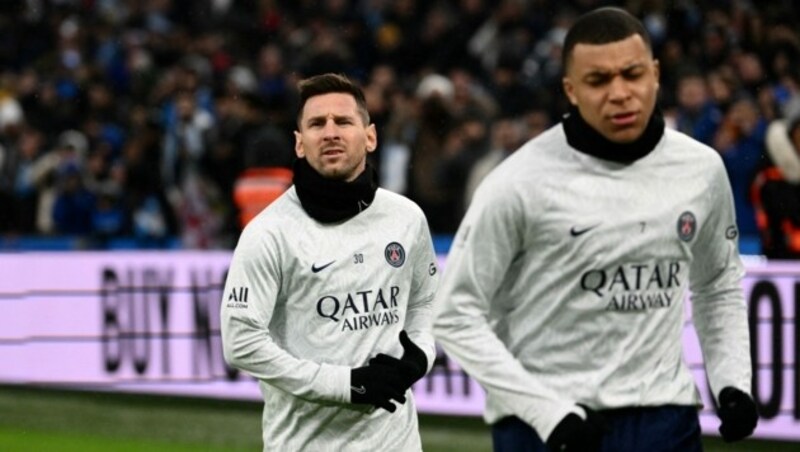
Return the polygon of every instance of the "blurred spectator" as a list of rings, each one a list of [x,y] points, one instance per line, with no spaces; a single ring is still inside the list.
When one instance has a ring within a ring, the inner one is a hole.
[[[701,36],[702,52],[700,62],[704,70],[712,70],[717,68],[725,63],[730,53],[733,39],[728,28],[726,26],[726,17],[718,11],[714,11],[716,20],[706,25]]]
[[[70,235],[80,235],[89,236],[93,231],[93,216],[95,208],[95,196],[84,186],[81,168],[76,162],[67,161],[61,164],[57,170],[57,192],[53,207],[53,219],[56,233]]]
[[[381,185],[385,188],[400,193],[409,194],[409,180],[412,176],[410,170],[411,148],[419,129],[418,124],[418,116],[421,104],[411,91],[401,87],[387,92],[387,104],[388,114],[382,135],[379,130],[379,136],[383,136],[378,145],[380,176]]]
[[[258,92],[263,98],[265,103],[269,105],[282,106],[288,108],[292,89],[290,88],[291,82],[287,75],[288,68],[286,68],[284,60],[283,51],[277,44],[272,43],[266,45],[260,49],[256,66],[256,74],[258,86]]]
[[[800,93],[800,25],[791,2],[718,2],[501,0],[397,1],[153,1],[106,0],[98,1],[2,2],[0,69],[0,232],[56,234],[53,211],[62,159],[77,159],[85,188],[96,197],[95,207],[105,212],[92,227],[104,236],[136,235],[144,243],[160,247],[176,234],[188,237],[185,246],[222,246],[233,241],[239,230],[233,187],[257,156],[273,159],[279,167],[291,161],[296,102],[296,80],[327,70],[345,73],[364,83],[370,113],[383,138],[371,158],[379,171],[381,186],[408,195],[422,206],[435,233],[447,233],[466,195],[466,169],[477,162],[464,120],[481,117],[485,127],[500,117],[518,123],[524,140],[566,112],[566,97],[558,95],[561,85],[560,57],[565,31],[580,13],[603,4],[623,6],[641,18],[653,36],[654,52],[661,65],[661,93],[666,116],[679,129],[717,148],[726,160],[732,181],[742,187],[752,174],[754,143],[765,126],[746,133],[733,117],[751,117],[745,123],[765,124],[781,118],[785,104]],[[85,143],[68,148],[59,138],[67,129],[81,135]],[[751,99],[749,107],[736,106],[744,96]],[[739,194],[737,208],[748,208]]]
[[[453,35],[457,18],[449,4],[442,2],[435,2],[426,14],[419,34],[416,38],[416,46],[417,56],[424,66],[432,67],[441,72],[445,72],[459,62],[452,60],[459,56],[453,47],[454,43]]]
[[[421,30],[423,23],[421,9],[418,0],[397,0],[388,2],[377,1],[368,3],[366,7],[366,19],[373,31],[373,41],[376,47],[375,61],[384,62],[391,62],[403,76],[415,73],[424,62],[417,58],[417,37],[421,35]]]
[[[353,52],[346,44],[340,30],[325,22],[321,16],[316,15],[311,19],[315,22],[309,27],[310,35],[308,41],[299,49],[296,65],[303,74],[317,74],[329,72],[346,74],[354,72],[355,64]]]
[[[61,133],[58,138],[55,149],[47,152],[36,160],[31,169],[30,176],[38,191],[36,222],[37,231],[44,234],[49,234],[61,232],[57,223],[55,205],[64,188],[69,188],[84,194],[83,175],[81,171],[88,148],[88,142],[82,133],[72,130],[68,130]],[[65,187],[65,176],[78,177],[79,181],[73,181]],[[70,171],[77,174],[69,175]]]
[[[30,234],[36,231],[36,219],[38,196],[36,181],[34,177],[34,168],[37,160],[44,151],[45,142],[43,134],[36,129],[26,126],[20,129],[17,141],[2,147],[2,154],[0,166],[4,172],[2,179],[5,183],[2,202],[7,207],[6,214],[0,224],[0,228],[6,231],[22,234]]]
[[[525,12],[526,6],[523,0],[501,0],[497,6],[491,10],[491,14],[471,38],[468,44],[468,48],[471,54],[478,59],[487,73],[491,73],[497,66],[503,53],[512,51],[515,47],[519,51],[528,47],[529,36],[524,25]]]
[[[370,119],[375,126],[379,137],[388,137],[387,129],[392,115],[392,98],[397,90],[397,76],[395,71],[390,65],[380,64],[373,68],[368,81],[363,88]],[[383,171],[391,168],[383,166],[385,142],[384,138],[378,142],[376,150],[366,156],[371,164],[375,167],[379,175],[379,180],[383,180],[385,189],[387,180],[383,177]]]
[[[800,68],[798,68],[797,63],[800,59],[800,48],[797,43],[782,41],[774,44],[769,48],[769,52],[767,58],[767,67],[772,83],[771,89],[773,97],[778,105],[782,106],[789,100],[800,93]]]
[[[537,136],[552,126],[553,122],[548,111],[542,107],[529,109],[522,117],[522,133],[521,144]]]
[[[724,65],[706,73],[706,78],[710,96],[716,107],[724,114],[725,114],[740,93],[740,84],[733,70],[730,66]]]
[[[0,130],[4,135],[13,134],[13,130],[19,127],[24,122],[24,114],[22,107],[17,99],[12,86],[7,86],[14,82],[4,77],[4,80],[0,80]]]
[[[458,118],[446,137],[442,158],[438,163],[434,178],[439,185],[445,198],[444,205],[437,215],[441,222],[437,231],[447,233],[455,233],[461,219],[466,211],[467,182],[475,164],[490,151],[490,136],[487,125],[488,121],[483,115],[474,112]]]
[[[26,165],[22,162],[28,158],[20,154],[24,152],[17,149],[24,122],[24,112],[20,103],[17,99],[17,95],[15,87],[17,81],[9,74],[0,74],[0,205],[3,210],[0,214],[0,231],[17,231],[17,206],[14,194],[16,182],[18,178],[17,173]]]
[[[231,210],[226,228],[236,233],[251,219],[289,187],[292,182],[292,164],[294,160],[294,149],[291,141],[278,126],[267,120],[263,105],[259,98],[248,94],[240,99],[238,113],[241,126],[232,142],[234,147],[230,151],[242,157],[235,159],[237,163],[227,165],[224,174],[233,171],[231,180],[222,180],[216,179],[226,196],[234,200],[237,209]],[[226,141],[222,140],[217,144],[225,146]],[[220,165],[212,163],[213,168]],[[214,171],[219,174],[224,171]]]
[[[210,134],[214,121],[213,116],[208,112],[198,107],[194,93],[190,91],[179,91],[175,98],[176,120],[169,122],[165,131],[162,160],[162,177],[169,190],[179,186],[189,173],[196,173],[200,171],[202,161],[210,146]]]
[[[522,140],[521,125],[516,122],[512,117],[502,117],[492,123],[490,136],[491,138],[491,147],[489,151],[477,160],[469,171],[464,191],[464,210],[466,210],[471,202],[473,194],[482,180],[500,163],[513,152],[521,146]]]
[[[736,53],[733,57],[733,63],[736,71],[736,75],[741,85],[743,90],[753,97],[757,96],[759,91],[763,88],[766,83],[766,75],[761,61],[758,55],[752,52],[746,52],[742,51]]]
[[[760,117],[755,101],[749,97],[742,97],[731,105],[714,137],[713,144],[720,153],[724,162],[732,188],[737,219],[737,224],[740,234],[750,236],[757,236],[758,230],[756,226],[754,209],[750,196],[750,188],[753,182],[757,170],[762,163],[764,156],[764,143],[766,128],[766,122]]]
[[[230,215],[230,207],[223,198],[218,188],[206,178],[194,171],[186,175],[179,189],[173,190],[168,193],[171,206],[175,211],[178,222],[181,242],[184,247],[195,249],[206,249],[228,247],[233,246],[232,238],[223,234],[226,223]]]
[[[96,194],[94,207],[91,218],[91,237],[99,242],[99,244],[103,244],[116,237],[120,237],[127,232],[128,222],[124,206],[121,202],[119,193],[103,190]]]
[[[538,41],[533,42],[521,66],[521,76],[526,86],[536,90],[540,94],[548,94],[545,104],[549,104],[560,101],[561,96],[556,95],[557,93],[547,93],[552,89],[560,89],[562,76],[561,59],[563,45],[567,31],[576,18],[575,13],[571,9],[562,8],[555,13],[549,27]],[[513,54],[506,53],[505,58],[513,60]]]
[[[533,91],[523,84],[521,79],[520,72],[522,62],[510,55],[501,55],[500,59],[492,72],[491,87],[491,91],[498,104],[503,106],[503,114],[515,116],[519,116],[531,107],[536,100]]]
[[[713,137],[722,120],[722,114],[717,105],[709,96],[705,79],[699,71],[688,70],[678,77],[677,84],[675,122],[676,129],[691,136],[707,145],[711,145]]]
[[[786,119],[778,119],[770,123],[766,137],[766,149],[769,157],[768,162],[758,174],[752,188],[752,195],[757,216],[758,227],[761,235],[763,254],[769,258],[786,259],[800,259],[800,98],[795,98],[789,104]]]
[[[452,97],[448,96],[446,98],[448,102],[449,108],[454,117],[459,118],[470,116],[474,116],[482,118],[486,120],[496,115],[498,109],[497,100],[497,96],[493,96],[475,79],[471,73],[461,68],[455,68],[447,75],[452,86]]]
[[[279,167],[252,167],[245,170],[236,181],[233,194],[238,212],[239,227],[243,229],[251,220],[289,188],[292,184],[293,171],[289,168]]]
[[[160,161],[162,131],[152,113],[144,106],[137,106],[132,111],[130,124],[131,138],[124,147],[122,159],[126,173],[124,177],[123,200],[128,217],[130,233],[142,247],[159,247],[177,233],[178,227],[175,215],[167,200],[164,184],[161,178]]]
[[[448,199],[448,190],[442,187],[437,178],[437,172],[444,158],[444,150],[448,137],[452,140],[451,131],[454,126],[454,118],[450,108],[454,90],[452,83],[448,78],[437,74],[430,74],[421,81],[416,91],[416,101],[418,105],[418,115],[415,122],[416,129],[410,145],[410,152],[407,182],[407,195],[418,204],[426,215],[431,229],[437,232],[445,232],[454,230],[451,212],[453,199]]]

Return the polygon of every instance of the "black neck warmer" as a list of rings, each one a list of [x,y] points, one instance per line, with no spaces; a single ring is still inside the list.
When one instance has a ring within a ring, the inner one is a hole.
[[[563,120],[563,125],[569,145],[581,152],[603,159],[619,163],[631,163],[649,154],[655,147],[663,135],[665,125],[663,117],[659,109],[655,109],[650,120],[641,136],[633,142],[627,143],[614,143],[603,136],[588,124],[581,116],[577,108],[573,106]]]
[[[322,176],[313,169],[304,158],[297,158],[293,168],[294,172],[293,182],[302,206],[309,216],[322,223],[329,223],[338,222],[352,217],[369,207],[373,200],[378,187],[376,173],[373,167],[367,163],[366,170],[351,182],[326,178]]]

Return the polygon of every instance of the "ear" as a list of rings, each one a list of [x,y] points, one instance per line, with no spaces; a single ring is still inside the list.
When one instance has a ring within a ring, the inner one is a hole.
[[[366,129],[366,149],[367,153],[373,152],[377,147],[377,133],[376,128],[374,123],[369,125]]]
[[[295,152],[297,157],[300,158],[304,158],[305,156],[305,152],[303,148],[302,137],[302,136],[298,131],[294,131],[295,141]]]
[[[659,60],[655,59],[653,61],[654,67],[654,74],[656,82],[656,91],[658,91],[660,87],[660,65]]]
[[[577,99],[574,92],[574,86],[572,82],[568,76],[562,77],[562,85],[565,93],[571,105],[577,106]]]

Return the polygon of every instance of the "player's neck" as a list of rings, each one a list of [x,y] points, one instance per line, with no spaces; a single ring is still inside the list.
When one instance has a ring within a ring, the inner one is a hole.
[[[350,182],[325,178],[314,170],[305,159],[297,159],[294,168],[294,185],[302,206],[308,215],[322,223],[333,223],[348,219],[356,215],[370,206],[373,200],[378,187],[376,172],[372,166],[368,164],[365,170],[354,180]]]
[[[656,108],[642,135],[635,141],[628,143],[616,143],[607,139],[589,125],[581,116],[576,107],[571,107],[569,113],[563,118],[563,125],[569,145],[579,151],[595,157],[620,163],[631,163],[649,154],[655,147],[663,135],[665,124],[660,110]]]

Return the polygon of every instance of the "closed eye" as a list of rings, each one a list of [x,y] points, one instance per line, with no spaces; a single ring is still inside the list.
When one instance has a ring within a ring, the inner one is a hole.
[[[622,76],[627,80],[635,80],[643,76],[645,72],[644,67],[640,66],[636,66],[627,69],[622,72]]]
[[[616,72],[591,72],[584,77],[584,81],[589,85],[593,87],[600,87],[610,83],[617,74]],[[637,64],[623,69],[618,73],[624,80],[633,81],[639,79],[645,74],[646,70],[645,65]]]
[[[588,76],[585,80],[588,85],[595,87],[599,87],[609,83],[613,76],[610,74],[593,73]]]

